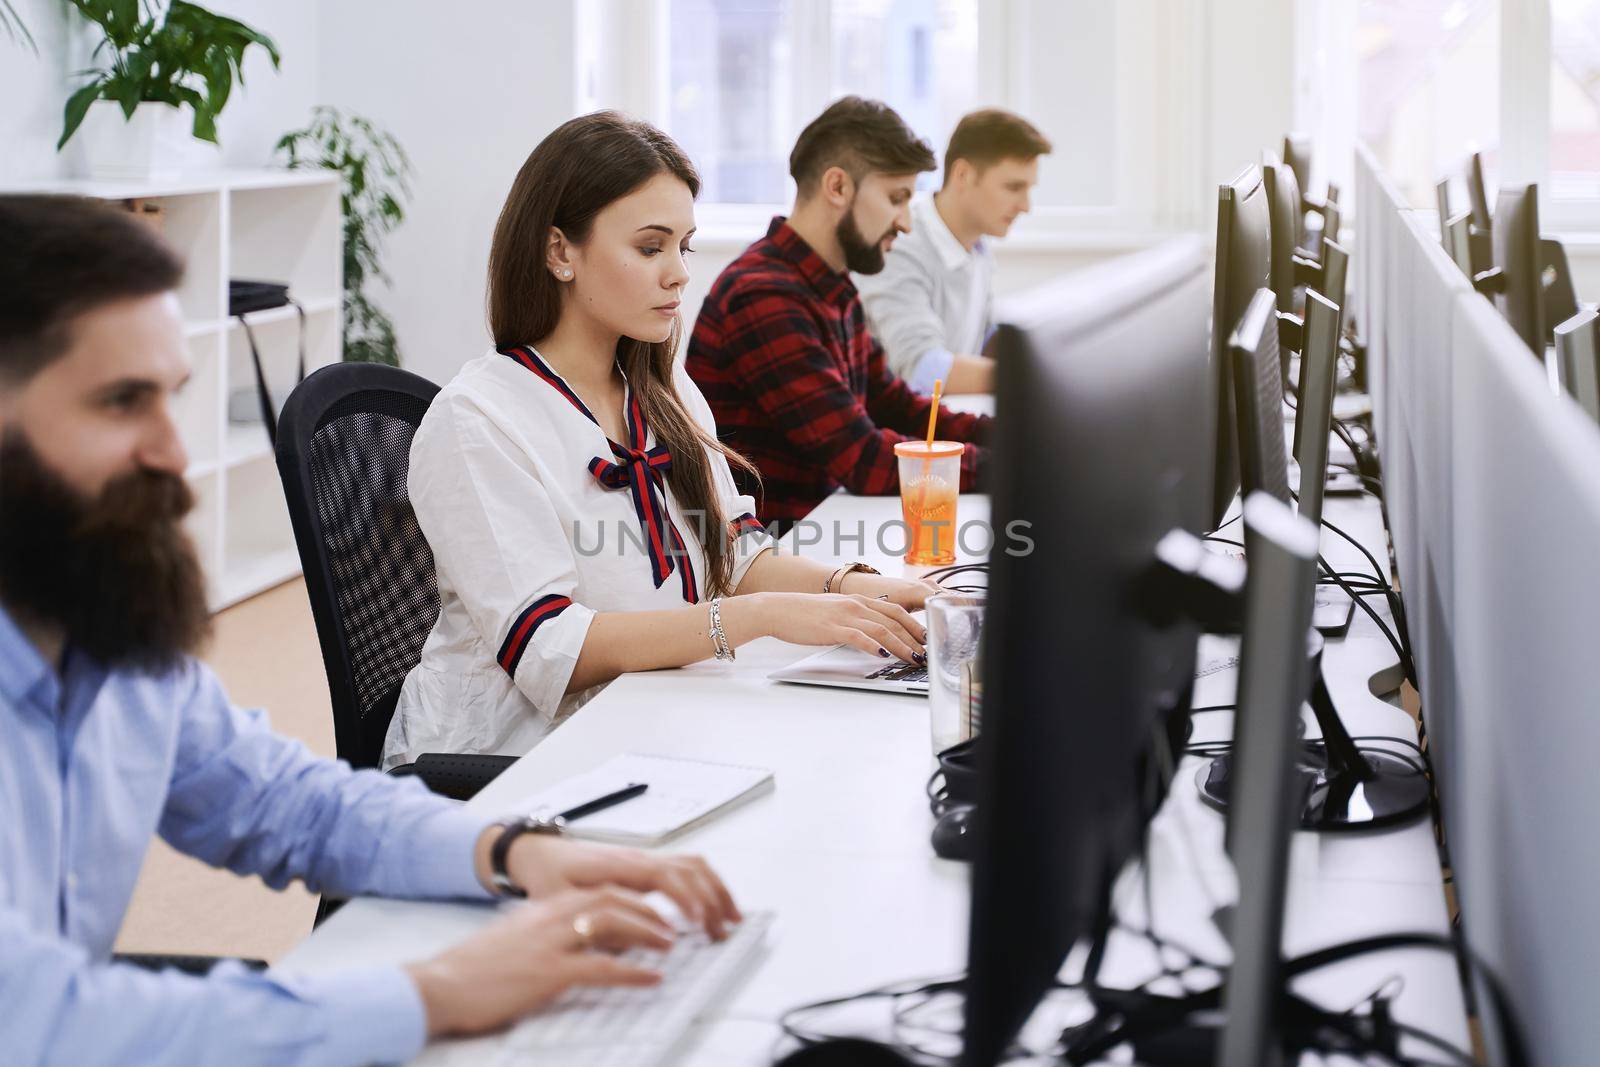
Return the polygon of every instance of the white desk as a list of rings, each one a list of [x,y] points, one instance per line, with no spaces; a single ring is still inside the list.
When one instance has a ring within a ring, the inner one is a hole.
[[[741,648],[737,662],[624,676],[470,802],[487,813],[511,810],[522,796],[628,750],[764,765],[776,771],[776,789],[668,847],[707,855],[747,909],[775,909],[781,917],[767,958],[694,1033],[679,1062],[696,1065],[769,1064],[781,1012],[800,1004],[902,980],[948,974],[965,966],[967,866],[934,858],[927,840],[932,823],[922,790],[933,765],[924,699],[775,684],[765,675],[811,651],[766,638]],[[1427,824],[1362,838],[1295,837],[1286,937],[1291,953],[1380,932],[1448,929],[1437,855]],[[1216,958],[1226,958],[1226,945],[1210,926],[1204,885],[1216,890],[1227,882],[1221,818],[1200,802],[1192,784],[1198,760],[1187,760],[1152,831],[1152,883],[1157,929]],[[361,900],[348,904],[281,964],[308,970],[424,957],[459,939],[490,917],[484,906]],[[1396,1014],[1464,1046],[1468,1035],[1453,960],[1441,954],[1399,952],[1356,960],[1307,978],[1300,988],[1331,1005],[1352,1005],[1396,975],[1405,976]],[[1415,737],[1410,717],[1371,694],[1370,678],[1394,674],[1394,653],[1359,613],[1348,637],[1331,643],[1325,657],[1331,689],[1352,733]],[[863,558],[890,574],[906,572],[905,564],[878,551],[871,530],[900,516],[897,498],[830,497],[811,517],[825,527],[868,525],[865,549],[845,548],[844,559]],[[1329,516],[1368,546],[1383,544],[1377,504],[1329,501]],[[1144,977],[1145,953],[1113,945],[1103,975],[1109,981]],[[1236,671],[1202,679],[1194,698],[1197,706],[1232,702]],[[477,1047],[466,1042],[422,1057],[429,1063],[474,1063]],[[1206,714],[1197,719],[1197,740],[1227,735],[1230,714]],[[988,516],[984,497],[962,496],[957,517],[961,523]],[[1356,569],[1358,554],[1332,539],[1324,551],[1340,569]],[[1206,637],[1202,656],[1224,650],[1237,639]]]

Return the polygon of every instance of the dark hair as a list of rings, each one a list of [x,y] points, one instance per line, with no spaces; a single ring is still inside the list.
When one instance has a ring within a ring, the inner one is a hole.
[[[895,111],[882,102],[847,95],[833,103],[801,131],[790,157],[790,171],[801,197],[808,197],[829,167],[840,166],[858,183],[870,173],[904,174],[934,170],[936,165],[933,149],[913,131]]]
[[[1017,114],[1001,109],[984,109],[965,114],[952,133],[945,156],[945,183],[949,181],[956,160],[966,159],[980,171],[1003,159],[1029,160],[1052,151],[1052,144],[1035,126]]]
[[[98,200],[71,196],[39,195],[0,195],[0,382],[24,382],[69,348],[71,320],[83,312],[115,300],[163,293],[176,288],[183,274],[183,261],[154,230],[131,213]]]
[[[658,128],[613,111],[601,111],[566,121],[536,146],[516,176],[493,234],[488,271],[488,313],[492,337],[498,349],[541,341],[556,330],[562,307],[560,286],[545,265],[551,229],[558,227],[569,241],[580,245],[589,238],[596,215],[606,206],[640,188],[658,174],[674,174],[698,196],[700,176],[679,146]],[[710,436],[686,409],[674,386],[674,368],[681,323],[666,342],[648,343],[624,336],[617,343],[616,359],[657,440],[670,450],[673,462],[666,479],[686,514],[705,516],[697,531],[708,565],[708,595],[730,594],[734,556],[707,451],[723,454],[732,465],[753,476],[756,470],[742,457]]]

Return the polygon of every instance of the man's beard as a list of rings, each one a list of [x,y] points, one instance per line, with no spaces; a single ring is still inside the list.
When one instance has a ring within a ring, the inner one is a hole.
[[[0,436],[0,599],[8,609],[36,622],[61,628],[67,643],[106,667],[165,672],[201,646],[211,629],[203,575],[192,543],[180,521],[193,505],[193,496],[182,477],[144,469],[114,478],[94,499],[77,492],[44,462],[21,431],[11,430]]]
[[[852,208],[837,224],[835,233],[843,251],[846,269],[851,272],[869,275],[877,274],[885,267],[885,257],[881,242],[895,231],[891,228],[875,242],[867,242],[855,220]]]

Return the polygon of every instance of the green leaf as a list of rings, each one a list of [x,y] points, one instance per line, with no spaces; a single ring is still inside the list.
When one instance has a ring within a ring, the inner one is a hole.
[[[177,87],[176,94],[180,100],[192,108],[194,115],[191,133],[198,139],[217,144],[215,123],[216,113],[209,105],[207,101],[197,90],[187,87]]]
[[[109,79],[106,83],[106,94],[119,103],[126,118],[131,119],[141,99],[141,83],[121,76]]]
[[[233,81],[232,68],[227,60],[220,56],[213,56],[204,74],[207,87],[207,95],[208,107],[213,115],[220,114],[230,95]]]
[[[64,111],[64,129],[56,147],[58,152],[81,124],[91,104],[98,98],[103,79],[98,78],[76,90],[67,100]]]
[[[138,0],[109,0],[105,7],[108,17],[107,28],[121,34],[131,34],[140,23],[139,15]]]

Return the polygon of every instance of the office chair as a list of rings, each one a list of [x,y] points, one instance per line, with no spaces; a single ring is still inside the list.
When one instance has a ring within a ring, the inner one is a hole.
[[[421,649],[441,609],[431,550],[416,520],[408,495],[409,452],[414,433],[439,387],[399,368],[367,363],[344,363],[317,370],[291,392],[281,415],[276,455],[329,682],[338,756],[358,768],[376,767],[404,678],[420,659]],[[429,754],[390,773],[419,776],[434,793],[467,800],[514,761],[512,756]]]

